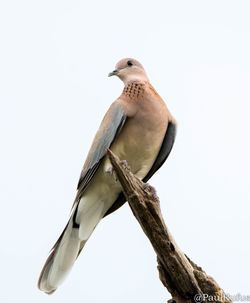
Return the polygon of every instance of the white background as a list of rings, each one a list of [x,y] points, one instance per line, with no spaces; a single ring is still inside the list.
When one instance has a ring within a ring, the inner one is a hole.
[[[107,78],[108,72],[112,71],[117,61],[124,57],[133,57],[142,62],[152,83],[163,98],[179,123],[177,139],[171,155],[162,169],[150,181],[157,189],[166,223],[183,251],[210,274],[228,294],[250,294],[249,284],[250,176],[250,104],[250,1],[244,1],[82,1],[74,0],[20,1],[2,0],[0,6],[0,120],[1,141],[0,198],[1,203],[0,220],[1,241],[0,260],[0,302],[84,302],[89,303],[166,302],[170,297],[158,278],[155,254],[127,205],[101,222],[90,239],[67,280],[51,297],[37,290],[36,284],[41,269],[50,249],[66,224],[73,200],[80,171],[92,140],[102,118],[110,104],[120,95],[123,85],[119,79]]]

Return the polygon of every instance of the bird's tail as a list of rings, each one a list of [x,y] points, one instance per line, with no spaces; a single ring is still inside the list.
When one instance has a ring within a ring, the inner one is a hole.
[[[64,230],[59,238],[53,247],[40,275],[38,283],[38,288],[48,294],[52,294],[63,281],[67,275],[70,271],[75,261],[80,253],[86,242],[89,237],[100,220],[101,216],[84,216],[83,218],[85,222],[83,222],[79,225],[75,223],[75,219],[77,210],[77,206],[73,211],[71,216]],[[85,231],[84,237],[82,237],[81,232],[83,230],[87,231],[87,235]],[[90,219],[90,221],[85,219]]]

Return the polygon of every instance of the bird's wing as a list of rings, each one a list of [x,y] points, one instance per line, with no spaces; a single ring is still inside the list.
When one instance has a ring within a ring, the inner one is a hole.
[[[114,102],[110,107],[103,119],[98,131],[95,137],[89,152],[81,173],[77,188],[78,190],[76,200],[78,202],[82,195],[101,163],[106,154],[106,151],[111,145],[117,136],[120,132],[125,122],[127,117],[123,111],[120,104],[118,102]]]
[[[154,174],[163,164],[165,162],[171,151],[175,140],[177,127],[173,122],[169,122],[168,125],[160,150],[156,159],[153,165],[150,170],[147,174],[143,179],[143,182],[147,182]]]
[[[147,182],[153,175],[163,164],[167,158],[171,151],[175,140],[177,126],[173,122],[169,122],[168,125],[160,150],[155,160],[155,161],[150,170],[147,174],[143,179],[143,182]],[[121,192],[117,199],[108,210],[105,214],[104,216],[106,216],[110,214],[116,210],[123,205],[126,201],[126,199],[123,193],[124,192]]]

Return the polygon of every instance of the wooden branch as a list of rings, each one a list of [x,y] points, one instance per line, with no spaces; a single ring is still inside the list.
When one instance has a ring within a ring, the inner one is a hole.
[[[159,276],[161,281],[171,294],[173,300],[178,303],[187,302],[200,302],[204,301],[215,302],[223,302],[227,303],[232,302],[225,294],[212,277],[208,276],[203,270],[194,263],[181,251],[168,229],[161,214],[160,203],[154,188],[138,179],[130,170],[127,165],[109,150],[107,150],[107,154],[115,171],[124,193],[132,211],[152,245],[156,253],[157,257]]]

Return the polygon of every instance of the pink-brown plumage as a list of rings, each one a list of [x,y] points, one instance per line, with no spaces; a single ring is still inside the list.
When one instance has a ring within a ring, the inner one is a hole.
[[[99,221],[106,215],[120,207],[125,201],[120,184],[114,180],[110,173],[112,172],[111,165],[106,156],[106,149],[110,148],[121,160],[126,160],[133,173],[146,182],[162,165],[170,152],[174,142],[176,123],[163,100],[151,85],[143,67],[139,62],[131,58],[127,58],[118,62],[114,71],[109,75],[116,75],[123,81],[125,86],[121,95],[110,107],[103,119],[89,152],[80,177],[77,194],[67,226],[53,248],[51,253],[41,273],[38,284],[40,289],[49,294],[54,292],[64,279]]]

